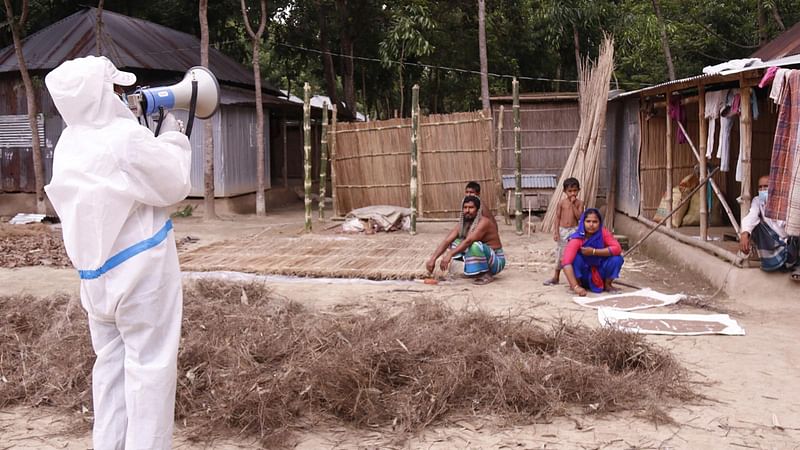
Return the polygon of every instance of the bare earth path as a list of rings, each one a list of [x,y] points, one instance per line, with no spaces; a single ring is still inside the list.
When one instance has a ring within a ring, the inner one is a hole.
[[[298,430],[298,448],[361,448],[394,447],[448,449],[453,448],[666,448],[691,449],[741,448],[800,449],[800,350],[797,344],[800,298],[774,298],[766,291],[761,298],[715,298],[712,308],[730,312],[748,332],[744,337],[709,336],[689,337],[651,336],[647,339],[669,348],[693,373],[696,381],[708,383],[697,388],[710,400],[674,408],[668,411],[678,424],[656,426],[629,413],[599,417],[576,412],[572,417],[524,427],[504,426],[502,419],[481,417],[454,419],[401,441],[389,430],[360,430],[327,423],[307,424]],[[541,286],[552,270],[551,237],[540,233],[517,238],[512,228],[501,224],[501,235],[510,263],[494,284],[476,287],[464,280],[432,286],[410,282],[364,283],[331,283],[318,280],[288,280],[271,283],[277,293],[317,309],[330,311],[355,310],[377,304],[391,308],[402,303],[441,299],[457,307],[476,306],[497,314],[532,317],[546,324],[564,316],[597,327],[596,312],[573,303],[564,285],[553,287]],[[45,408],[21,407],[0,411],[0,449],[89,449],[92,443],[88,432],[76,435],[64,432],[73,419]],[[263,232],[276,235],[296,235],[302,230],[302,213],[296,209],[274,212],[262,220],[248,215],[205,224],[198,218],[176,219],[176,238],[195,237],[199,241],[184,245],[184,251],[229,238]],[[625,281],[664,292],[710,295],[716,290],[681,270],[638,256],[626,262],[622,276]],[[44,297],[61,291],[77,294],[78,280],[74,270],[43,267],[0,269],[0,295],[28,293]],[[252,448],[258,445],[247,440],[193,443],[178,424],[175,448]],[[419,245],[432,249],[452,223],[420,223]],[[686,306],[661,308],[653,311],[709,312]],[[720,271],[728,267],[720,262]]]

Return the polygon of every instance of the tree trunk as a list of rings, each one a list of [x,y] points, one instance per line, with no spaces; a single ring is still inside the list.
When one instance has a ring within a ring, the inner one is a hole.
[[[485,21],[485,0],[478,0],[479,37],[479,51],[481,78],[481,88],[482,108],[485,114],[488,116],[490,110],[490,106],[488,78],[488,62],[486,36]]]
[[[339,105],[338,101],[336,77],[335,69],[329,47],[327,31],[326,25],[327,19],[324,13],[322,4],[318,4],[320,47],[321,45],[326,92],[333,105]]]
[[[401,50],[399,65],[399,79],[400,101],[400,117],[404,117],[404,86],[403,73],[404,53],[404,49]]]
[[[27,68],[22,49],[21,34],[28,16],[28,0],[23,0],[22,5],[22,12],[19,18],[15,17],[11,0],[4,0],[6,15],[10,27],[16,56],[25,91],[28,119],[31,130],[35,188],[37,214],[46,214],[46,205],[44,197],[44,174],[39,132],[38,130],[36,98],[31,78]]]
[[[773,18],[781,31],[785,31],[786,28],[784,24],[777,8],[777,3],[773,3],[771,10]]]
[[[358,108],[356,103],[354,65],[353,55],[354,51],[354,45],[352,33],[353,29],[348,22],[349,12],[347,0],[337,0],[336,5],[340,15],[340,43],[343,55],[342,60],[343,71],[342,76],[343,92],[346,109],[354,116]]]
[[[214,220],[218,218],[215,209],[214,157],[214,151],[213,132],[211,118],[204,120],[204,142],[203,146],[204,152],[204,205],[205,209],[204,220]],[[201,66],[208,67],[209,54],[209,33],[207,15],[208,0],[199,0],[199,17],[201,33]]]
[[[260,67],[260,42],[265,28],[267,15],[266,6],[266,0],[260,0],[260,8],[259,25],[257,31],[253,30],[250,24],[245,3],[245,0],[240,0],[241,8],[246,29],[252,41],[252,64],[254,76],[255,88],[256,116],[256,128],[257,152],[256,156],[257,174],[256,207],[256,216],[263,216],[266,214],[265,183],[265,157],[264,134],[264,116],[262,98]]]
[[[766,11],[762,0],[757,0],[757,22],[758,38],[759,46],[763,46],[767,42],[768,38],[767,21]]]
[[[582,77],[580,76],[582,63],[581,64],[580,47],[580,43],[579,34],[576,25],[572,23],[574,49],[576,64],[576,68],[578,76],[578,81]]]
[[[666,31],[666,25],[663,20],[658,2],[657,0],[652,0],[653,7],[659,26],[663,50],[668,71],[669,80],[675,80],[676,78],[675,71],[668,39]]]
[[[98,56],[102,55],[102,14],[104,6],[104,0],[99,0],[96,13],[96,27],[95,31],[96,45],[96,55]]]

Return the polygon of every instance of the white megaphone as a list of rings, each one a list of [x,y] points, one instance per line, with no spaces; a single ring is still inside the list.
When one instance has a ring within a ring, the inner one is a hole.
[[[212,72],[201,66],[196,66],[189,69],[182,80],[178,83],[170,86],[160,87],[149,87],[137,89],[133,94],[128,95],[128,100],[132,110],[136,116],[147,116],[159,113],[161,107],[165,110],[178,109],[188,110],[200,119],[206,119],[215,114],[219,106],[220,92],[218,81]],[[191,113],[188,120],[192,120]]]

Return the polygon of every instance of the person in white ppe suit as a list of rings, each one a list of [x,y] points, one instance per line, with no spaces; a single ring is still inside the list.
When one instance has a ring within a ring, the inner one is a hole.
[[[54,151],[52,181],[44,189],[61,220],[66,251],[81,277],[81,303],[87,312],[92,344],[97,357],[93,370],[94,449],[162,449],[171,448],[182,306],[182,291],[179,264],[168,206],[186,198],[190,189],[190,143],[171,114],[166,116],[158,137],[139,123],[114,90],[114,85],[129,86],[136,82],[133,74],[117,70],[107,58],[90,56],[64,62],[46,76],[45,83],[66,125]]]

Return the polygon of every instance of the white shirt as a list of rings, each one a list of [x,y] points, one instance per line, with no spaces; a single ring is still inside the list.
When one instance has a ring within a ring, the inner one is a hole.
[[[781,239],[786,239],[787,235],[785,229],[785,221],[772,219],[767,217],[764,212],[764,206],[762,203],[760,198],[756,196],[752,200],[750,211],[742,220],[741,229],[742,232],[752,233],[753,230],[761,221],[767,225],[778,234]]]

